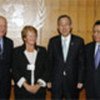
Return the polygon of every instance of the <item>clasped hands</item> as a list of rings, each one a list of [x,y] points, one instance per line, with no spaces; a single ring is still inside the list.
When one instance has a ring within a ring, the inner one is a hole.
[[[26,82],[25,81],[23,85],[26,90],[31,93],[36,94],[39,90],[41,86],[37,83],[38,84],[31,85]]]

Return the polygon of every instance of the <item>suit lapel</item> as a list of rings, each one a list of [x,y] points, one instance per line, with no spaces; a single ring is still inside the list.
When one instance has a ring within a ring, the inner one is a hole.
[[[62,60],[64,61],[63,52],[62,44],[61,37],[62,36],[59,36],[58,43],[58,50],[57,48],[58,52],[58,53]]]
[[[37,64],[39,60],[38,61],[39,58],[40,50],[41,49],[37,48],[37,54],[35,62],[35,68]]]
[[[91,47],[90,54],[91,52],[90,56],[91,54],[91,61],[94,68],[95,70],[95,57],[94,59],[95,52],[95,48],[96,44],[95,41]]]
[[[24,59],[24,61],[28,64],[30,64],[24,52],[25,51],[23,51],[22,55]]]
[[[24,52],[26,48],[24,44],[23,44],[21,48],[20,54],[22,58],[22,62],[23,61],[25,65],[29,64],[29,62]]]
[[[8,48],[8,46],[6,42],[6,38],[4,36],[3,41],[3,56],[5,59],[6,55],[7,51],[6,51]]]
[[[72,51],[74,50],[73,46],[74,48],[74,39],[72,34],[71,36],[71,40],[69,46],[68,54],[66,60],[67,63],[68,61],[72,56]]]

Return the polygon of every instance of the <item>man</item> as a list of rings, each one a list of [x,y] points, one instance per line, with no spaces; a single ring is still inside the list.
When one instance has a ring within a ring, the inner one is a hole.
[[[11,80],[10,71],[11,63],[11,59],[13,46],[13,42],[5,36],[7,31],[7,20],[2,16],[0,16],[0,100],[8,100],[10,95]]]
[[[100,100],[100,20],[96,21],[93,27],[93,42],[90,43],[86,45],[86,85],[85,83],[86,88],[87,98],[89,99],[96,100]]]
[[[52,89],[53,99],[56,100],[61,100],[63,97],[68,100],[69,99],[77,99],[78,97],[78,93],[79,89],[81,89],[83,85],[83,80],[84,62],[84,53],[83,55],[84,49],[84,43],[83,39],[79,37],[74,35],[71,33],[72,27],[72,22],[71,18],[67,15],[62,15],[57,19],[58,29],[59,35],[52,38],[50,40],[48,48],[48,53],[51,70],[50,73],[51,79],[51,83],[48,83],[48,85],[49,89],[52,85]]]

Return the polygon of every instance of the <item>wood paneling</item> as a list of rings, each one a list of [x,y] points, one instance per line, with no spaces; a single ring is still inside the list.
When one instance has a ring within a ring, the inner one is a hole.
[[[84,38],[85,42],[87,43],[91,41],[92,39],[92,27],[94,23],[97,19],[100,19],[100,0],[46,0],[46,4],[48,12],[48,17],[47,17],[42,36],[42,40],[41,44],[45,46],[47,46],[49,38],[57,34],[56,27],[57,29],[56,22],[56,21],[59,15],[63,14],[67,14],[72,18],[73,22],[73,33],[78,35]]]

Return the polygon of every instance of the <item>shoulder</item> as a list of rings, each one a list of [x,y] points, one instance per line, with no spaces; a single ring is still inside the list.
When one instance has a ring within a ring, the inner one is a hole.
[[[38,45],[37,47],[37,51],[40,56],[42,56],[42,57],[47,55],[47,51],[45,47],[41,46]],[[43,57],[42,59],[44,59]]]
[[[22,45],[20,46],[18,46],[14,48],[14,52],[19,53],[19,52],[24,50],[24,46]]]
[[[84,40],[84,39],[79,36],[75,35],[72,34],[72,36],[71,40],[78,45],[84,46],[85,45]]]
[[[95,44],[95,42],[91,42],[87,44],[86,44],[85,48],[87,49],[93,47]]]
[[[46,48],[42,46],[39,46],[38,44],[37,49],[37,50],[41,51],[45,51],[46,53]]]
[[[84,39],[82,37],[75,35],[72,34],[72,38],[77,41],[83,41],[84,43]]]
[[[13,44],[13,42],[10,38],[6,37],[4,37],[4,41],[6,41],[6,43]]]
[[[93,51],[94,51],[95,46],[95,42],[91,42],[85,45],[85,54],[88,56],[86,57],[90,56],[90,52]]]
[[[59,35],[55,36],[50,39],[50,42],[53,42],[58,41],[61,36]]]

